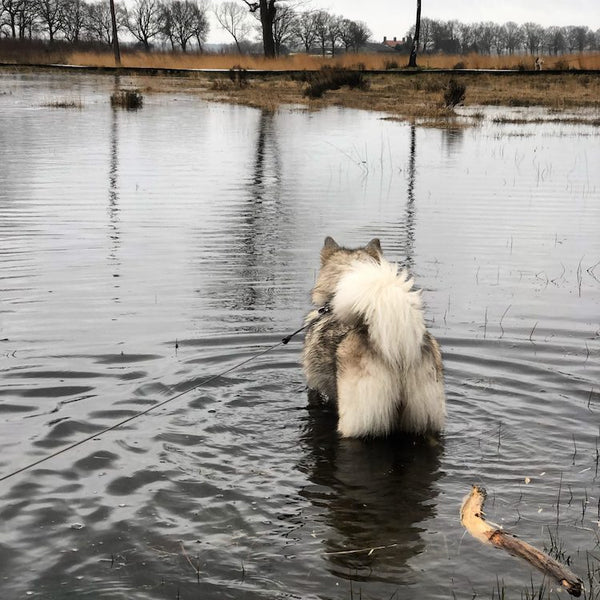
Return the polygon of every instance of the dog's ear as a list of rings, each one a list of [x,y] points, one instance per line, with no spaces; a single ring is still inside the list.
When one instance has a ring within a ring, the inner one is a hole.
[[[340,249],[340,247],[331,236],[327,236],[324,241],[323,247],[321,251],[321,264],[324,265],[333,253]]]
[[[377,238],[373,238],[367,245],[364,249],[374,258],[379,261],[383,254],[381,249],[380,240]]]

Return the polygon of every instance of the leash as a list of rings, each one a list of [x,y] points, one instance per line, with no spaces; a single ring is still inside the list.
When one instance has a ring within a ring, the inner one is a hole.
[[[287,345],[292,338],[299,333],[309,328],[319,320],[324,315],[331,312],[331,305],[327,302],[317,310],[318,315],[308,323],[291,334],[283,338],[280,342],[284,345]]]
[[[320,319],[324,314],[329,313],[331,309],[328,303],[319,308],[317,316],[305,325],[282,339],[278,342],[215,375],[209,376],[195,385],[173,396],[131,416],[71,444],[7,474],[0,476],[0,482],[4,481],[16,475],[33,468],[60,455],[99,437],[109,432],[113,431],[134,420],[146,415],[151,412],[211,382],[228,374],[246,364],[274,350],[280,346],[288,344],[291,339],[301,332],[310,327]]]

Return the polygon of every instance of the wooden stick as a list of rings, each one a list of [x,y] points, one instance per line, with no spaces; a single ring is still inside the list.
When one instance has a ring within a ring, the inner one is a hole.
[[[489,543],[498,548],[502,549],[515,556],[521,557],[534,567],[558,581],[572,595],[578,598],[581,594],[583,585],[582,580],[566,567],[545,553],[539,550],[510,533],[504,531],[497,525],[487,522],[483,517],[483,505],[487,495],[484,488],[477,486],[473,486],[470,494],[464,498],[461,508],[461,522],[470,534],[484,543]]]

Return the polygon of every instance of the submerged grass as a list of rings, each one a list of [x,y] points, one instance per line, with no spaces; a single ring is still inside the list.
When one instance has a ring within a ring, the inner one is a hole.
[[[83,104],[79,99],[78,101],[72,100],[57,100],[43,104],[44,107],[54,108],[61,109],[83,109]]]
[[[129,110],[136,110],[142,108],[143,104],[143,95],[136,89],[130,90],[122,89],[115,92],[111,95],[111,106],[115,108],[123,108]]]

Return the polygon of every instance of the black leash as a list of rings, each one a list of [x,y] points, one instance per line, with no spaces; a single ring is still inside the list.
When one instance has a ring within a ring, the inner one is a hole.
[[[315,323],[325,314],[331,312],[331,308],[328,302],[319,308],[317,316],[308,323],[291,334],[283,338],[281,342],[283,345],[287,345],[292,338],[299,333],[310,327]]]
[[[0,476],[0,482],[4,481],[18,474],[28,470],[58,456],[99,437],[151,412],[213,381],[270,352],[282,345],[287,345],[294,336],[311,326],[323,316],[331,310],[328,304],[326,304],[318,309],[318,315],[307,324],[284,338],[280,341],[265,349],[254,354],[248,358],[223,371],[216,375],[210,376],[193,386],[163,401],[153,405],[146,409],[71,444],[55,452],[50,454],[5,475]]]

